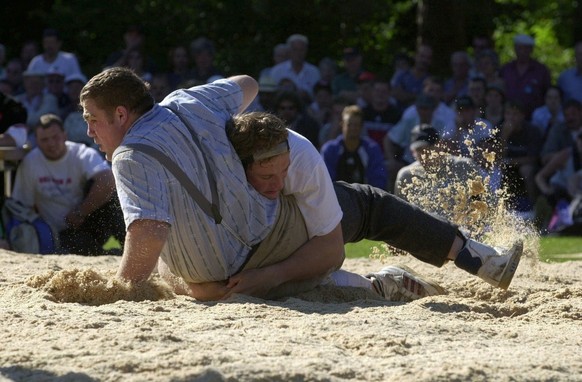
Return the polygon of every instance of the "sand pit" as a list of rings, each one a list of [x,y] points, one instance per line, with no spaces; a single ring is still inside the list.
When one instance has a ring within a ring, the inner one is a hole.
[[[189,298],[173,296],[155,279],[136,291],[111,280],[118,263],[117,257],[41,256],[0,251],[0,317],[3,335],[0,350],[0,381],[335,381],[348,380],[371,381],[503,381],[507,380],[552,381],[582,381],[582,262],[543,264],[524,258],[509,291],[496,290],[450,265],[438,269],[421,263],[409,256],[392,258],[396,262],[406,264],[432,277],[447,289],[448,295],[427,298],[409,303],[384,302],[358,290],[323,289],[282,301],[267,301],[240,295],[220,303],[201,303]],[[383,264],[376,259],[346,260],[345,268],[363,273],[380,268]]]

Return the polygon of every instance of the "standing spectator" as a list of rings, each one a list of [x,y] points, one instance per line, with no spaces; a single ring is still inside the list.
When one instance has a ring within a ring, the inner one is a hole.
[[[77,58],[73,53],[61,51],[62,41],[58,33],[55,29],[45,29],[42,38],[43,53],[36,56],[32,59],[27,69],[29,72],[46,73],[44,74],[54,71],[62,73],[66,76],[81,72]]]
[[[85,255],[96,255],[104,252],[102,247],[111,235],[115,235],[122,243],[125,236],[123,218],[117,199],[113,174],[107,162],[97,151],[84,145],[67,141],[61,120],[56,115],[47,114],[42,116],[34,131],[38,147],[34,149],[26,156],[17,169],[13,193],[14,198],[26,206],[36,208],[40,216],[59,233],[60,253],[73,253]]]
[[[450,62],[452,75],[444,82],[444,101],[448,104],[452,102],[455,99],[468,93],[469,71],[471,67],[471,60],[469,54],[465,51],[456,51],[451,54]]]
[[[564,149],[570,147],[574,144],[574,136],[578,135],[582,130],[582,103],[574,99],[565,102],[563,107],[564,119],[564,123],[555,125],[549,129],[541,151],[541,163],[544,165],[549,162],[552,156]]]
[[[170,88],[173,90],[180,88],[185,83],[193,78],[193,74],[190,68],[190,56],[186,47],[182,45],[179,45],[172,48],[169,53],[169,59],[170,69],[167,75]]]
[[[503,121],[504,117],[504,110],[505,98],[504,91],[500,88],[496,86],[488,86],[485,93],[485,106],[483,118],[489,121],[496,128],[500,127]]]
[[[380,146],[369,138],[361,135],[363,124],[363,114],[361,109],[356,105],[345,107],[342,113],[342,134],[336,138],[325,143],[320,150],[333,181],[341,180],[350,183],[370,184],[375,187],[383,189],[386,187],[387,175],[383,163],[384,159]]]
[[[14,97],[25,106],[28,115],[26,123],[30,128],[37,126],[40,120],[40,116],[48,113],[57,114],[58,112],[58,103],[56,97],[49,93],[45,92],[45,73],[34,72],[27,70],[23,75],[25,92]]]
[[[494,48],[492,38],[486,35],[475,35],[472,39],[471,45],[473,50],[473,56],[476,57],[486,50],[490,50]]]
[[[290,59],[290,50],[289,46],[285,43],[279,43],[273,48],[272,57],[272,61],[273,65],[262,69],[259,75],[259,79],[265,77],[271,77],[271,71],[274,66]]]
[[[536,60],[532,57],[535,41],[531,36],[521,34],[514,37],[514,47],[516,58],[502,67],[500,72],[505,84],[505,93],[508,101],[516,101],[524,104],[526,119],[530,120],[532,111],[544,103],[544,96],[547,89],[551,84],[551,77],[549,69],[543,64]]]
[[[390,80],[391,86],[394,87],[396,79],[403,73],[407,71],[411,68],[413,59],[412,61],[411,57],[407,53],[399,52],[394,55],[393,62],[393,68],[394,72]]]
[[[394,126],[401,119],[401,111],[390,102],[391,98],[391,88],[388,80],[382,79],[376,79],[373,84],[373,88],[371,104],[363,108],[364,128],[364,133],[382,147],[384,137]]]
[[[422,93],[423,84],[424,80],[429,76],[429,68],[432,63],[433,51],[432,47],[426,43],[421,43],[418,47],[415,55],[414,64],[410,69],[403,72],[393,80],[393,95],[396,99],[401,110],[413,104],[418,94]]]
[[[211,40],[205,37],[198,37],[190,43],[190,51],[194,62],[193,75],[194,80],[201,84],[212,82],[211,79],[222,78],[223,76],[222,72],[216,67],[214,61],[216,52],[214,44]]]
[[[525,120],[525,108],[516,101],[509,101],[505,104],[504,113],[504,121],[501,127],[500,136],[500,151],[502,178],[502,187],[509,192],[510,201],[518,211],[531,211],[539,193],[535,183],[535,175],[538,169],[537,165],[541,147],[542,139],[539,129]]]
[[[316,120],[308,114],[298,93],[291,91],[281,91],[277,96],[274,103],[275,107],[275,114],[286,122],[288,128],[302,135],[310,141],[313,145],[315,147],[319,149],[319,134],[320,126]]]
[[[287,38],[287,44],[290,48],[290,59],[274,66],[271,71],[271,75],[279,84],[282,79],[287,78],[294,82],[301,94],[303,99],[307,95],[310,99],[313,95],[313,89],[320,79],[320,73],[318,68],[306,61],[309,43],[308,38],[300,34],[293,34]]]
[[[363,59],[359,50],[354,47],[346,47],[343,52],[343,65],[344,71],[336,75],[332,82],[332,90],[334,95],[339,95],[347,98],[350,102],[355,103],[358,95],[358,78],[363,72]]]
[[[544,105],[535,109],[532,115],[532,123],[539,128],[543,138],[545,138],[550,128],[556,125],[564,122],[564,115],[562,109],[562,93],[559,87],[555,86],[550,86],[546,92],[544,99]]]
[[[575,60],[575,66],[567,69],[560,73],[557,84],[563,93],[564,101],[567,101],[571,99],[575,99],[582,103],[582,41],[578,41],[574,46]]]

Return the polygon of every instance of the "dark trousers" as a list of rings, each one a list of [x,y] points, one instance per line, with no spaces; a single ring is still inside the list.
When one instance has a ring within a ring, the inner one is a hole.
[[[449,251],[458,231],[457,226],[437,216],[430,214],[411,204],[383,190],[364,184],[350,184],[340,181],[334,183],[334,188],[343,212],[343,217],[341,223],[345,243],[355,242],[366,239],[385,242],[391,246],[405,251],[422,261],[440,267],[445,263]]]
[[[125,228],[122,211],[117,197],[115,194],[111,201],[87,216],[85,220],[81,226],[77,228],[67,228],[59,233],[60,249],[60,253],[69,253],[89,256],[106,254],[102,247],[112,235],[123,245],[125,238]]]

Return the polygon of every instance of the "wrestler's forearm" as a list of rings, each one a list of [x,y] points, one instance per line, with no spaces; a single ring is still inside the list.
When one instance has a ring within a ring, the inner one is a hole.
[[[267,267],[271,275],[281,284],[291,281],[302,281],[322,277],[340,268],[345,257],[344,250],[344,246],[341,225],[338,224],[329,234],[322,236],[318,236],[311,239],[285,260]]]
[[[150,275],[155,267],[162,249],[166,241],[169,229],[169,224],[151,220],[137,220],[130,224],[127,232],[124,247],[124,251],[118,271],[117,276],[125,281],[138,282],[146,280]]]

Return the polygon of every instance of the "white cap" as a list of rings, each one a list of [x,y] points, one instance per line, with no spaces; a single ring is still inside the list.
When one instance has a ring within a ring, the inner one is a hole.
[[[514,44],[519,45],[523,45],[534,46],[535,44],[535,40],[531,36],[523,34],[519,34],[514,37]]]

